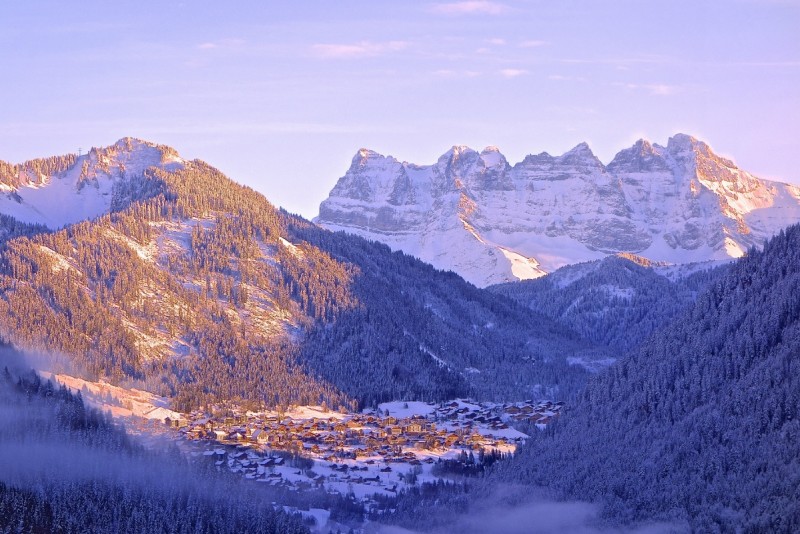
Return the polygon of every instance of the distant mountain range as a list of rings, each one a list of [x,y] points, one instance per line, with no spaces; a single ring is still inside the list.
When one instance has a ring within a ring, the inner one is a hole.
[[[674,264],[735,258],[800,218],[800,187],[759,179],[712,152],[707,144],[683,133],[671,137],[665,147],[642,140],[620,152],[605,166],[584,142],[559,157],[544,153],[529,156],[512,167],[495,146],[479,152],[463,146],[454,146],[434,164],[422,166],[404,162],[362,148],[353,159],[351,167],[322,202],[316,222],[329,229],[341,230],[375,240],[420,258],[440,269],[452,270],[478,286],[539,277],[562,266],[623,252]]]
[[[87,374],[134,385],[174,398],[176,408],[186,410],[208,402],[247,401],[277,406],[293,403],[350,406],[403,398],[433,400],[465,396],[506,399],[569,395],[581,388],[589,373],[582,365],[569,365],[570,357],[592,368],[593,362],[609,360],[609,355],[571,330],[501,296],[480,291],[453,274],[438,271],[416,259],[354,236],[335,234],[275,208],[261,194],[235,183],[202,161],[185,161],[171,148],[127,137],[110,147],[93,149],[83,156],[68,155],[0,166],[0,338],[17,346],[62,355]]]

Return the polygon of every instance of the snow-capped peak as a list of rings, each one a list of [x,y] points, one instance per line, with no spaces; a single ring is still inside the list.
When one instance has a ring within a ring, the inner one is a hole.
[[[95,218],[110,211],[113,195],[118,183],[139,178],[151,166],[173,171],[183,167],[186,163],[173,148],[126,136],[107,148],[93,148],[87,153],[80,156],[70,155],[26,162],[12,167],[14,176],[1,176],[0,180],[7,186],[0,193],[0,212],[26,223],[42,224],[53,229],[84,220]]]
[[[571,165],[579,164],[580,165],[589,165],[595,167],[602,168],[603,166],[602,162],[596,157],[589,146],[585,141],[577,145],[572,149],[568,151],[558,158],[560,162]]]
[[[567,264],[601,258],[619,252],[633,253],[653,261],[681,263],[730,258],[759,243],[786,225],[800,220],[800,188],[757,178],[737,168],[732,162],[714,154],[706,143],[686,134],[675,134],[664,147],[644,139],[619,152],[606,167],[584,142],[556,158],[546,153],[530,155],[512,167],[496,147],[487,147],[479,153],[465,146],[453,146],[433,165],[423,166],[372,157],[358,172],[348,171],[322,203],[317,221],[325,226],[360,234],[413,254],[441,268],[455,271],[479,286],[538,275]]]

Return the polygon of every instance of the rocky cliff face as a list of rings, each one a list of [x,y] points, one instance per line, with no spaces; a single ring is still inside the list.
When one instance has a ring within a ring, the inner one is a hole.
[[[529,156],[512,167],[495,146],[479,152],[463,146],[453,147],[433,165],[418,166],[362,149],[355,156],[351,166],[321,205],[317,222],[330,229],[343,230],[383,242],[442,268],[452,270],[479,286],[512,280],[534,278],[567,264],[599,258],[611,253],[631,252],[659,262],[681,263],[737,257],[789,224],[800,220],[800,187],[759,179],[713,153],[707,144],[682,133],[669,139],[666,148],[643,140],[618,153],[608,165],[604,165],[584,142],[559,157],[544,153]]]

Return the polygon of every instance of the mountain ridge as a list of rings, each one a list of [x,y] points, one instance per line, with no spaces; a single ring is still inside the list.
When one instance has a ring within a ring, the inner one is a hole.
[[[186,163],[173,148],[126,136],[109,147],[91,149],[84,155],[73,154],[30,160],[20,164],[11,164],[0,161],[0,213],[10,216],[23,223],[44,225],[53,230],[86,220],[96,218],[112,211],[121,209],[130,198],[130,185],[151,167],[173,170],[182,168]]]
[[[414,165],[364,148],[358,151],[345,175],[334,186],[328,198],[321,203],[316,223],[333,230],[342,230],[382,242],[423,259],[439,268],[453,270],[479,286],[521,279],[536,278],[563,265],[601,258],[610,253],[634,253],[654,261],[683,263],[739,257],[786,225],[800,220],[800,187],[761,179],[736,167],[731,160],[717,156],[706,143],[686,134],[676,134],[664,147],[641,139],[604,165],[584,142],[557,157],[545,152],[528,156],[512,166],[495,146],[479,152],[464,146],[454,146],[431,165]]]
[[[52,168],[50,184],[62,179],[71,195],[105,190],[103,214],[57,229],[38,227],[23,235],[10,234],[0,249],[0,338],[20,347],[64,355],[92,376],[130,384],[171,397],[184,410],[209,402],[235,399],[274,406],[299,403],[349,407],[399,398],[434,400],[459,396],[526,398],[543,395],[568,396],[588,378],[587,370],[567,363],[569,355],[605,360],[608,356],[575,333],[508,300],[482,292],[451,273],[442,273],[414,258],[357,237],[331,233],[273,206],[262,194],[234,182],[203,161],[184,161],[169,147],[130,140],[146,154],[136,172],[119,169],[131,156],[116,145],[89,152],[97,163],[97,182],[106,181],[106,190],[77,183],[83,164],[77,158],[64,158],[62,168]]]

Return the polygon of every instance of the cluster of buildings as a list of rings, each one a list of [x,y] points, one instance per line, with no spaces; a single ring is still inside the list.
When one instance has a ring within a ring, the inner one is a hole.
[[[400,402],[385,403],[374,409],[358,413],[333,412],[319,407],[298,407],[285,412],[248,412],[233,410],[212,414],[197,412],[164,418],[173,436],[196,457],[206,457],[221,469],[226,469],[252,480],[299,491],[314,488],[341,494],[353,494],[368,507],[377,494],[390,495],[418,483],[436,481],[444,476],[435,467],[442,460],[459,461],[463,458],[480,458],[479,451],[511,453],[529,436],[512,427],[517,423],[527,422],[542,427],[558,415],[563,404],[550,402],[480,403],[464,400],[455,400],[446,403]]]
[[[506,404],[484,403],[457,400],[440,404],[413,403],[410,409],[407,403],[388,403],[375,410],[362,413],[346,413],[306,410],[299,413],[251,412],[246,413],[233,411],[217,416],[196,412],[177,418],[166,418],[164,423],[176,429],[187,439],[193,441],[202,440],[230,444],[246,444],[264,449],[280,450],[322,459],[368,459],[378,457],[387,460],[414,457],[425,451],[441,454],[450,451],[493,449],[511,453],[527,436],[513,429],[510,424],[525,421],[543,426],[559,415],[563,403],[541,402],[526,402]]]

